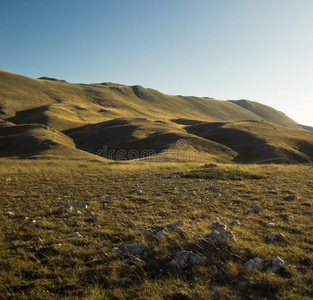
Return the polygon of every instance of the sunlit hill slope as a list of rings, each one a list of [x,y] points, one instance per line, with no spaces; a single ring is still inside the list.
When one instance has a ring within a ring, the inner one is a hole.
[[[34,79],[0,70],[0,118],[6,122],[0,122],[0,157],[29,157],[33,158],[54,157],[97,159],[96,153],[105,146],[110,150],[140,151],[151,149],[157,155],[169,149],[177,148],[177,141],[182,139],[186,141],[184,149],[210,153],[214,159],[226,162],[234,161],[243,162],[311,162],[313,158],[313,134],[310,127],[302,126],[284,114],[268,106],[247,100],[225,101],[207,98],[165,95],[155,90],[141,87],[110,83],[88,84],[72,84],[65,81],[46,77]]]

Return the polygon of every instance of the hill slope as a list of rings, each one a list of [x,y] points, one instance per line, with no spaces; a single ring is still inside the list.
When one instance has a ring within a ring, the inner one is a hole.
[[[65,81],[47,77],[34,79],[0,70],[0,119],[5,120],[0,131],[1,148],[0,156],[17,156],[22,157],[55,156],[92,157],[105,146],[109,150],[117,151],[123,149],[128,153],[133,150],[140,152],[148,149],[157,154],[177,146],[176,142],[183,139],[186,143],[186,150],[211,153],[223,162],[231,161],[235,156],[237,161],[251,162],[268,161],[279,161],[302,162],[311,161],[311,134],[300,125],[282,113],[270,107],[254,102],[245,100],[233,101],[224,101],[208,98],[165,95],[155,90],[141,87],[110,83],[88,84],[72,84]],[[260,154],[260,145],[270,144],[267,139],[270,132],[276,150]],[[243,124],[247,121],[256,121],[247,125],[254,130],[248,132]],[[47,131],[49,127],[50,142],[45,138]],[[247,140],[250,151],[242,150],[247,148]],[[278,124],[279,130],[272,130]],[[270,121],[266,125],[261,120]],[[218,127],[216,122],[224,122]],[[291,130],[286,127],[302,130]],[[290,150],[293,154],[285,154]],[[310,126],[304,128],[310,130]]]
[[[272,123],[256,121],[241,121],[237,122],[203,123],[189,126],[185,129],[191,133],[222,144],[226,145],[238,153],[235,159],[236,162],[251,163],[266,163],[270,162],[281,163],[313,162],[313,136],[312,132],[287,128],[282,126],[273,125]]]

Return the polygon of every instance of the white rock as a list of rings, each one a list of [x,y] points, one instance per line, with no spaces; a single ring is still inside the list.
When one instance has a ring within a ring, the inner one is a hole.
[[[73,237],[78,238],[83,238],[83,235],[78,232],[74,232],[73,235]]]
[[[216,217],[216,218],[212,220],[211,225],[212,228],[218,230],[226,230],[227,228],[227,226],[226,225],[221,223],[219,217]]]
[[[173,267],[177,267],[182,269],[186,269],[190,266],[188,265],[195,265],[203,263],[207,258],[204,256],[194,253],[191,251],[187,251],[183,250],[176,254],[176,255],[172,261],[170,261],[168,265]]]
[[[271,271],[275,273],[279,271],[284,265],[284,261],[281,258],[277,257],[273,259],[271,263],[272,263],[272,266]]]
[[[86,209],[88,207],[85,203],[77,201],[73,204],[73,207],[77,208]]]
[[[140,189],[134,189],[133,192],[138,194],[142,194],[142,190]]]
[[[258,268],[264,261],[264,260],[258,257],[254,257],[254,258],[247,261],[244,265],[245,266],[251,268]]]
[[[154,235],[158,238],[162,237],[168,233],[169,232],[174,230],[178,227],[184,226],[185,225],[185,221],[183,220],[180,220],[176,221],[172,223],[166,225],[162,230],[155,234],[157,235]]]
[[[135,256],[139,256],[139,257],[143,255],[143,244],[139,243],[135,243],[131,244],[126,244],[119,248],[115,247],[112,248],[112,252],[123,253],[128,253]]]
[[[216,242],[222,242],[231,241],[236,242],[236,239],[233,233],[230,231],[225,230],[221,229],[222,230],[213,230],[209,235],[209,239]]]
[[[15,214],[16,213],[9,211],[7,211],[3,213],[4,215],[9,216],[14,216]]]
[[[32,242],[33,241],[37,241],[42,240],[42,237],[40,236],[35,236],[31,237]]]
[[[278,234],[268,236],[268,240],[273,243],[279,241],[284,240],[285,238],[285,237],[282,233],[278,233]]]
[[[232,226],[241,226],[241,224],[239,220],[234,220],[229,224]]]

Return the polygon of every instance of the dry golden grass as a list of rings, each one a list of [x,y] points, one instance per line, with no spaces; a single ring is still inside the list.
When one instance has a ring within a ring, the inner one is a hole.
[[[135,161],[119,163],[105,163],[97,161],[47,160],[20,160],[0,159],[0,192],[1,205],[0,226],[0,296],[5,299],[228,299],[309,299],[313,297],[311,286],[313,275],[312,201],[313,173],[312,165],[231,165],[215,164],[215,168],[234,169],[266,175],[264,179],[223,180],[191,179],[179,177],[168,178],[168,174],[203,168],[201,163]],[[236,237],[238,243],[215,244],[208,239],[212,219],[217,216],[226,224],[237,218],[243,225],[231,228]],[[189,250],[206,256],[207,260],[203,264],[191,267],[184,271],[167,268],[168,259],[162,257],[181,250]],[[134,242],[142,243],[144,247],[143,264],[134,260],[131,255],[112,253],[111,248]],[[156,233],[167,224],[180,219],[185,220],[185,226],[176,229],[159,240],[152,235],[142,236],[141,232],[146,226]],[[270,262],[277,255],[285,261],[285,268],[277,274],[270,272]],[[246,261],[257,255],[266,261],[259,269],[249,269],[243,266]],[[58,212],[67,205],[72,205],[77,200],[86,203],[88,207],[62,213]],[[286,240],[272,244],[267,241],[267,235],[283,232]],[[263,206],[264,212],[257,214],[248,212],[255,205]],[[290,202],[283,199],[290,194],[296,194],[299,198]],[[84,235],[81,239],[71,236],[75,231]],[[3,215],[8,211],[15,212],[13,216]],[[41,240],[32,240],[32,236],[41,236]],[[275,227],[267,227],[268,222],[275,223]],[[142,194],[135,193],[134,189],[142,189]],[[214,186],[216,190],[205,190],[209,186]],[[286,219],[286,215],[293,215],[294,219]],[[92,219],[92,211],[98,218]]]

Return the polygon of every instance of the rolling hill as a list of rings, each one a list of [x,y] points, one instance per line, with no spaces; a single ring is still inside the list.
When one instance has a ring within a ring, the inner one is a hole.
[[[237,161],[242,162],[311,162],[313,158],[313,134],[310,127],[301,125],[282,113],[268,106],[248,100],[226,101],[203,97],[172,96],[163,94],[153,89],[147,89],[140,86],[128,86],[114,83],[74,84],[65,81],[47,77],[34,79],[0,70],[0,119],[2,120],[0,130],[0,157],[68,157],[76,158],[83,157],[91,159],[105,146],[108,151],[124,150],[127,156],[133,150],[140,152],[148,150],[156,154],[175,148],[178,140],[184,140],[186,144],[185,150],[210,153],[215,158],[223,162]],[[114,155],[110,159],[118,159]]]

